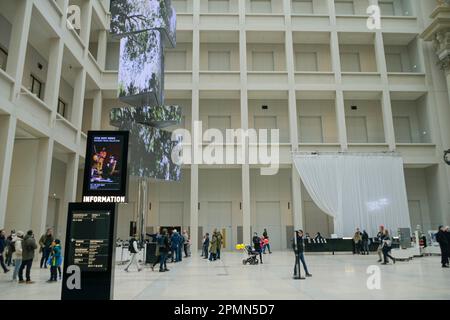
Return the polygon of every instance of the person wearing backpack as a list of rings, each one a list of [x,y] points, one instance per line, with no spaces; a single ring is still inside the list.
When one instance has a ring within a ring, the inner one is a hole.
[[[12,278],[13,281],[16,281],[22,262],[22,245],[24,233],[22,231],[18,231],[11,242],[12,258],[14,262],[14,268]]]
[[[22,263],[19,270],[19,283],[31,284],[35,282],[31,281],[30,274],[33,261],[35,255],[35,251],[37,248],[37,244],[32,230],[29,230],[25,236],[22,245]],[[26,268],[26,283],[23,279],[23,272]]]
[[[62,261],[61,254],[61,248],[60,241],[59,239],[55,239],[51,247],[51,252],[48,261],[47,265],[48,263],[50,266],[50,279],[46,282],[56,282],[57,280],[57,271],[60,266]]]
[[[160,255],[160,268],[159,272],[164,272],[169,271],[166,264],[167,257],[169,250],[170,246],[169,245],[169,240],[168,233],[167,229],[163,229],[162,232],[161,236],[158,240],[159,251]]]
[[[138,271],[141,271],[142,269],[139,264],[138,259],[138,257],[139,249],[137,244],[136,235],[135,235],[130,239],[129,244],[129,251],[131,255],[131,258],[129,262],[125,268],[124,271],[128,272],[129,267],[130,267],[134,262],[136,266]]]

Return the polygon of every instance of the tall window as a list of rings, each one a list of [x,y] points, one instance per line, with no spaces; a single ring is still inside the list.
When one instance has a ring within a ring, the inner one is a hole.
[[[250,0],[251,8],[251,13],[271,13],[272,11],[271,0]]]
[[[361,68],[360,57],[359,53],[346,53],[342,52],[341,55],[341,66],[342,72],[361,72]]]
[[[208,3],[208,12],[213,13],[228,13],[229,11],[229,0],[209,0]]]
[[[40,99],[42,99],[43,83],[36,78],[35,76],[31,75],[30,74],[31,80],[31,86],[30,91],[34,94]]]
[[[209,51],[208,54],[208,70],[213,71],[230,71],[231,69],[231,57],[230,59],[231,54],[230,51]]]
[[[0,67],[1,69],[6,70],[7,59],[8,55],[7,51],[1,47],[0,48]]]
[[[273,51],[267,52],[256,52],[256,51],[252,53],[253,65],[253,71],[274,71],[275,69],[274,56],[274,52]]]
[[[57,113],[63,117],[66,118],[67,105],[60,97],[58,100]]]
[[[297,52],[295,56],[296,60],[296,67],[298,71],[318,71],[317,54],[316,52]]]
[[[292,12],[295,14],[313,14],[314,12],[313,5],[313,1],[311,0],[292,0]]]
[[[168,51],[167,53],[166,51],[165,63],[165,67],[167,71],[182,71],[187,70],[186,61],[187,63],[187,55],[186,51]]]
[[[338,1],[340,2],[335,2],[335,7],[337,16],[338,15],[353,15],[355,14],[354,5],[353,1]]]

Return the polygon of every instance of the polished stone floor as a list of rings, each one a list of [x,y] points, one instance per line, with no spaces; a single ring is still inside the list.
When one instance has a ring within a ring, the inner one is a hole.
[[[242,253],[224,253],[221,261],[209,262],[198,257],[185,259],[180,263],[168,265],[170,272],[162,273],[154,272],[147,266],[141,273],[133,270],[126,273],[121,265],[116,267],[115,299],[181,299],[185,300],[206,299],[376,299],[450,299],[450,269],[441,269],[439,256],[417,258],[407,262],[398,262],[394,265],[378,265],[376,255],[367,256],[312,254],[306,256],[307,264],[314,277],[303,280],[292,280],[293,256],[291,252],[276,252],[271,255],[264,255],[264,264],[255,266],[242,265]],[[32,271],[32,277],[37,283],[28,285],[13,283],[10,279],[12,273],[0,275],[0,300],[13,299],[60,299],[61,282],[49,284],[45,282],[48,278],[49,270],[40,270],[34,267]],[[379,266],[380,289],[368,289],[367,285],[368,279],[371,275],[366,272],[371,265]]]

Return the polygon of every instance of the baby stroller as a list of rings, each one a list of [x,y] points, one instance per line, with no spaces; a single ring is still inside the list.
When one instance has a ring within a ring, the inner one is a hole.
[[[260,262],[259,261],[257,258],[257,257],[259,254],[259,252],[255,251],[250,245],[246,245],[248,246],[245,246],[245,251],[247,252],[248,256],[248,258],[243,259],[243,264],[246,265],[247,263],[251,265],[256,265]]]

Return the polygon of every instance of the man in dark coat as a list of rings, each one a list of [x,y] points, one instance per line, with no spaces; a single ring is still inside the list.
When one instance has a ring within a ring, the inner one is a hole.
[[[302,264],[305,271],[307,277],[311,277],[313,275],[309,273],[304,257],[304,247],[303,236],[303,232],[302,230],[298,230],[297,232],[296,230],[296,239],[293,239],[292,245],[295,253],[299,260]],[[294,269],[294,275],[297,276],[297,271],[298,270]]]
[[[437,234],[436,235],[436,241],[439,243],[441,251],[441,263],[443,268],[449,268],[449,241],[443,226],[441,225]]]
[[[34,237],[33,231],[29,230],[23,240],[22,245],[22,262],[21,266],[19,270],[19,283],[25,283],[23,279],[23,272],[26,268],[26,283],[28,284],[34,283],[30,277],[30,273],[33,261],[35,255],[35,251],[37,248],[37,244]]]

